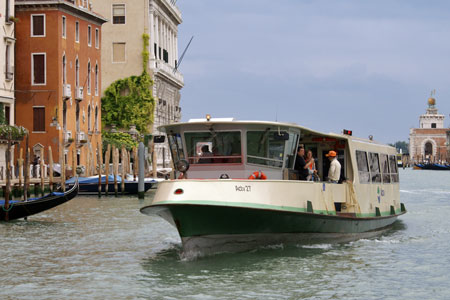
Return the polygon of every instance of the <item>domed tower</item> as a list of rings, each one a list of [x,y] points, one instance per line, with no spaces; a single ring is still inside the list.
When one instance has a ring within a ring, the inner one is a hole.
[[[433,92],[432,94],[428,99],[428,107],[425,114],[421,115],[420,118],[420,127],[418,128],[444,128],[444,122],[445,116],[441,114],[438,114],[438,111],[436,107],[436,100],[433,96]]]

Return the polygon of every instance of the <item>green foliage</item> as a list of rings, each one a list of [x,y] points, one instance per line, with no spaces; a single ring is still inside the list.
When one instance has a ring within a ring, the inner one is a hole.
[[[147,70],[148,63],[149,59],[149,53],[148,49],[149,43],[149,35],[144,33],[142,36],[143,40],[143,49],[142,53],[143,65],[143,71],[146,72]]]
[[[5,140],[6,140],[10,138],[14,141],[18,141],[22,140],[24,136],[28,134],[28,130],[21,126],[1,125],[0,126],[0,139]]]
[[[6,124],[6,120],[4,108],[4,103],[0,103],[0,125]]]
[[[106,148],[108,144],[112,144],[110,145],[115,146],[118,148],[122,148],[120,147],[125,146],[127,150],[131,150],[133,147],[137,147],[138,146],[138,142],[134,140],[130,134],[123,132],[114,132],[116,133],[109,132],[105,132],[102,134],[103,140],[103,151],[106,151]]]
[[[409,143],[408,143],[404,141],[398,141],[393,144],[388,144],[391,146],[396,148],[399,153],[401,148],[402,152],[403,153],[409,153]]]
[[[115,81],[105,90],[104,97],[102,97],[102,124],[108,126],[115,125],[119,128],[128,130],[131,125],[136,125],[136,129],[141,133],[148,133],[153,123],[153,114],[155,102],[151,92],[152,80],[147,72],[143,72],[140,76],[133,76]]]

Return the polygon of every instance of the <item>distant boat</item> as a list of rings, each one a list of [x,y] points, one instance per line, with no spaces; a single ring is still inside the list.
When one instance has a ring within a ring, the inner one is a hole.
[[[0,221],[8,221],[23,218],[39,213],[57,206],[66,202],[74,198],[78,193],[79,188],[78,181],[74,180],[73,185],[70,189],[65,192],[53,192],[43,197],[37,198],[32,198],[27,201],[17,201],[15,200],[9,201],[9,208],[5,208],[5,200],[0,200]]]
[[[98,194],[98,176],[91,176],[89,177],[79,177],[80,194]],[[129,180],[125,179],[125,183],[124,194],[138,194],[138,181]],[[152,186],[157,184],[156,180],[150,178],[144,181],[144,191],[149,190]],[[108,192],[114,193],[114,176],[109,174],[108,179]],[[101,181],[102,183],[101,192],[104,193],[106,185],[106,175],[102,175]],[[122,180],[121,176],[117,176],[118,190],[119,193],[122,193],[122,189],[121,184]],[[66,183],[72,183],[76,179],[72,178],[68,180],[67,179]]]
[[[439,170],[443,171],[446,170],[450,170],[450,165],[446,164],[430,163],[423,164],[419,163],[415,163],[413,169],[424,170]]]

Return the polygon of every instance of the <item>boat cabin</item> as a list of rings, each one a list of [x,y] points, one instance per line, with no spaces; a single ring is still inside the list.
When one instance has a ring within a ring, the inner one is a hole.
[[[339,181],[359,179],[360,183],[379,183],[393,180],[398,182],[398,171],[396,166],[395,149],[375,142],[371,140],[365,140],[352,137],[350,131],[346,131],[342,134],[322,133],[290,123],[251,121],[238,121],[220,118],[222,119],[197,119],[184,123],[179,123],[162,126],[162,130],[166,132],[178,177],[185,167],[189,168],[184,175],[190,179],[249,179],[254,172],[262,172],[268,180],[298,180],[298,172],[294,170],[298,147],[303,146],[306,152],[311,149],[314,158],[318,176],[317,180],[326,181],[330,162],[326,155],[331,150],[335,151],[341,166],[341,177]]]

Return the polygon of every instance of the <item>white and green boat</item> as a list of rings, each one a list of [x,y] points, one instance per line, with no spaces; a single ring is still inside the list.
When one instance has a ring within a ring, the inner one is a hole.
[[[207,118],[162,126],[167,135],[175,164],[177,179],[161,182],[151,205],[142,208],[141,213],[160,216],[178,229],[185,250],[227,251],[236,247],[246,249],[262,244],[328,238],[369,236],[386,228],[394,222],[398,216],[406,212],[404,205],[400,203],[399,180],[395,148],[366,139],[354,138],[348,130],[344,134],[323,133],[290,123],[255,121],[237,121],[233,119],[211,119]],[[324,155],[334,149],[341,166],[341,179],[338,184],[324,181],[299,181],[294,169],[296,150],[300,144],[313,152],[319,177],[323,179],[328,175],[329,161]],[[257,176],[265,179],[252,179],[255,171]]]

